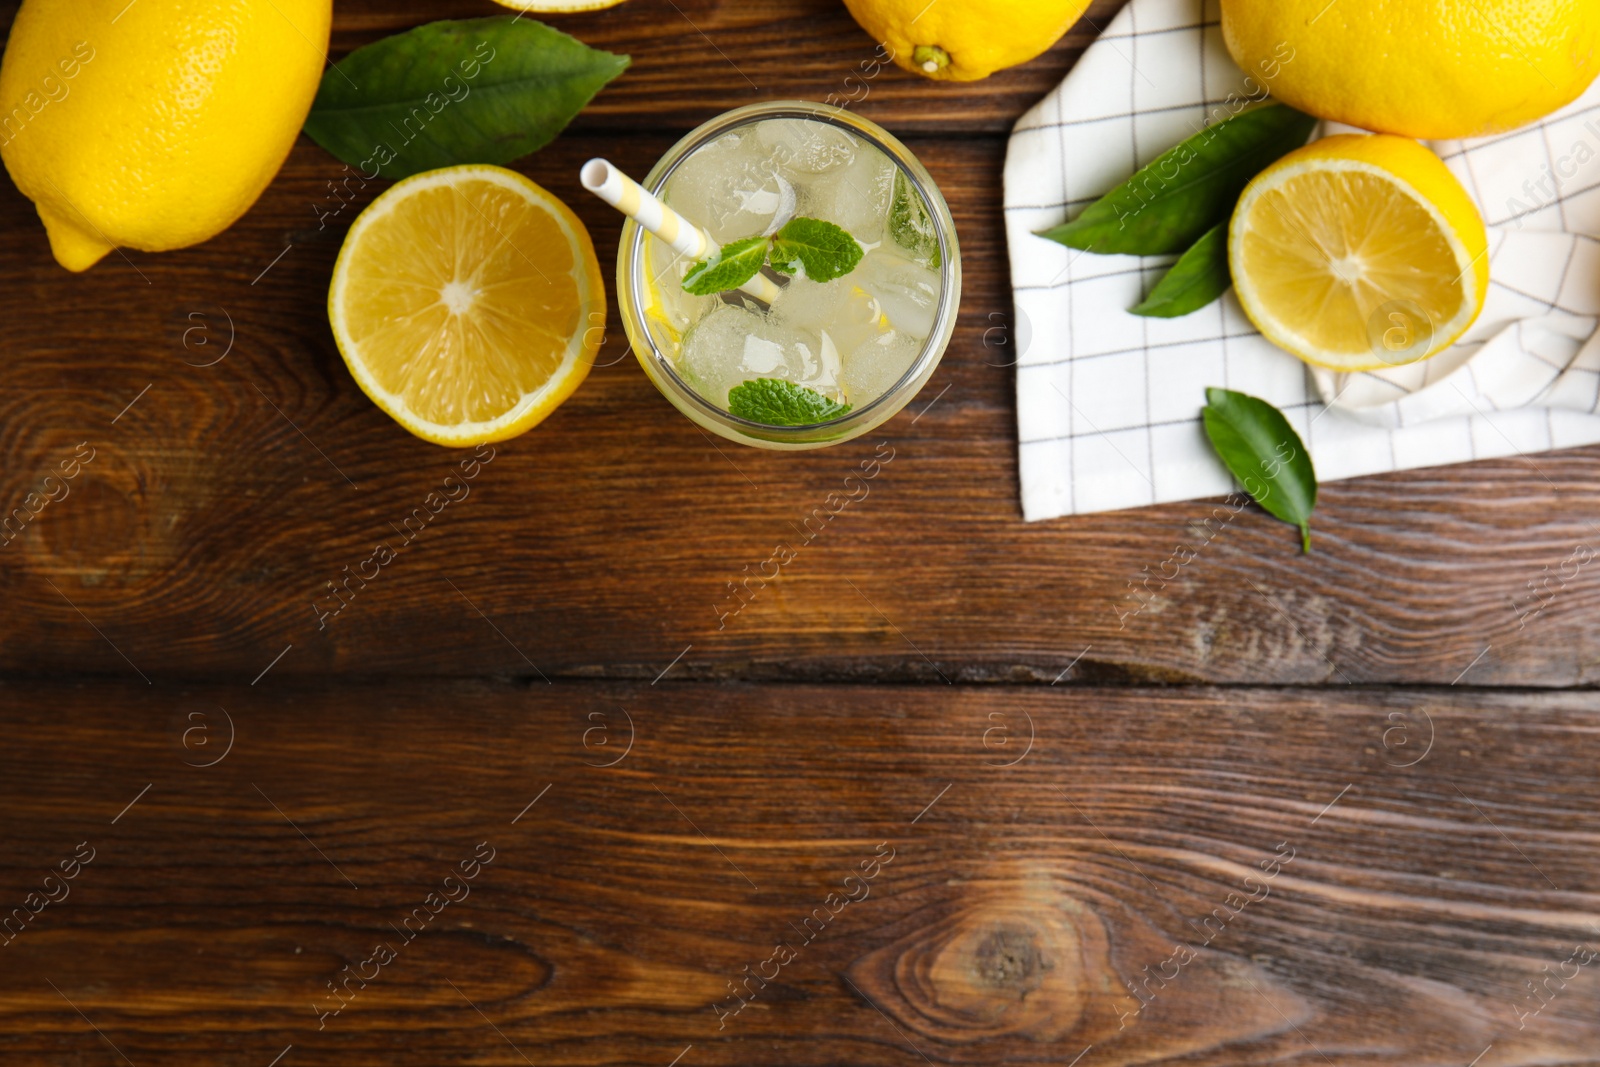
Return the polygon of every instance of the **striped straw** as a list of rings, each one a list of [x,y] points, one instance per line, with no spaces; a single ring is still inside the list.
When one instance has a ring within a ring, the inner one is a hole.
[[[720,245],[606,160],[595,158],[586,163],[579,174],[583,186],[663,241],[680,254],[696,260],[708,258],[720,252]],[[749,295],[770,305],[782,291],[771,279],[758,274],[739,288]]]

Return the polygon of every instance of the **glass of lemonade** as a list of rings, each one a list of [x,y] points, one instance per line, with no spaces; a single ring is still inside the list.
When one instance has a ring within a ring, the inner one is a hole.
[[[867,432],[903,408],[932,375],[953,333],[960,293],[960,259],[953,221],[938,188],[908,149],[880,126],[833,106],[789,100],[749,106],[725,113],[689,134],[662,158],[641,184],[714,240],[728,257],[769,237],[770,259],[744,287],[697,296],[684,285],[699,264],[629,220],[623,228],[618,265],[618,293],[627,335],[645,372],[676,408],[704,428],[743,444],[772,449],[808,449],[839,443]],[[834,260],[798,259],[785,253],[842,230],[855,249],[829,247]],[[805,400],[797,407],[750,406],[753,388],[786,402]]]

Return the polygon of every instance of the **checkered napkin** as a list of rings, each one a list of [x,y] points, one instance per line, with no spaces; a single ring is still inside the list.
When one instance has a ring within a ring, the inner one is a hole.
[[[1313,371],[1254,332],[1233,294],[1190,316],[1167,320],[1128,315],[1175,258],[1085,255],[1034,235],[1074,215],[1156,156],[1196,132],[1228,99],[1251,91],[1220,38],[1218,0],[1131,0],[1081,58],[1062,85],[1019,120],[1011,139],[1005,173],[1005,211],[1014,290],[1021,490],[1025,519],[1032,520],[1225,494],[1235,486],[1204,438],[1199,417],[1206,386],[1225,386],[1259,396],[1281,408],[1307,443],[1321,480],[1600,443],[1600,81],[1572,105],[1534,126],[1496,138],[1431,143],[1476,200],[1490,229],[1491,290],[1478,323],[1454,347],[1418,365],[1352,374]]]

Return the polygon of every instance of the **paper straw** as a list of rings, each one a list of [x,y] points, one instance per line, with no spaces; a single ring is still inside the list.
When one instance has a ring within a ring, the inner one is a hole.
[[[586,163],[579,174],[583,186],[663,241],[680,254],[696,260],[709,258],[720,251],[720,245],[606,160],[595,158]],[[744,292],[770,305],[782,291],[771,279],[758,274],[739,288]]]

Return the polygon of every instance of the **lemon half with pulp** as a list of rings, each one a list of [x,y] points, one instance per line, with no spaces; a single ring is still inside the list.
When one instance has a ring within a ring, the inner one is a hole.
[[[506,439],[528,430],[549,415],[586,378],[604,333],[606,303],[598,263],[586,228],[563,202],[514,170],[485,165],[465,165],[421,173],[402,180],[376,199],[354,222],[336,262],[329,294],[329,319],[336,342],[356,382],[377,405],[413,434],[441,445],[466,446]]]
[[[1417,142],[1397,136],[1336,135],[1287,154],[1252,180],[1241,196],[1229,228],[1229,261],[1237,295],[1249,319],[1270,341],[1308,362],[1340,371],[1374,370],[1422,360],[1451,345],[1481,312],[1489,278],[1487,234],[1477,207],[1441,160]]]

